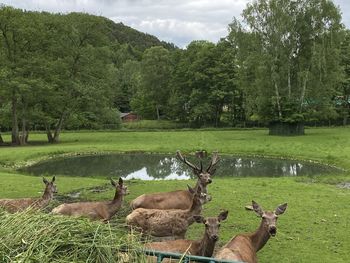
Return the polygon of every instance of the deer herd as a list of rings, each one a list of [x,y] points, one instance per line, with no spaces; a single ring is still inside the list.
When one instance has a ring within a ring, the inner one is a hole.
[[[225,221],[228,215],[228,210],[221,211],[217,216],[204,218],[201,214],[203,206],[212,199],[207,190],[208,185],[212,183],[212,177],[220,159],[217,152],[213,153],[210,163],[207,168],[203,169],[202,160],[198,167],[187,160],[178,150],[177,158],[192,169],[197,181],[194,187],[188,185],[188,189],[162,193],[144,194],[131,201],[130,206],[132,211],[126,218],[126,222],[129,228],[140,232],[147,237],[151,237],[155,241],[144,244],[145,249],[158,251],[183,253],[199,256],[212,257],[221,260],[228,260],[253,263],[257,262],[257,252],[264,247],[271,236],[275,236],[277,232],[276,224],[278,216],[284,213],[287,207],[286,203],[278,206],[274,211],[264,211],[261,206],[254,201],[247,209],[252,210],[261,218],[261,223],[255,232],[235,235],[229,242],[220,248],[214,249],[219,237],[219,231],[221,222]],[[111,179],[111,183],[115,190],[114,200],[107,201],[64,203],[53,209],[51,213],[69,216],[81,216],[107,223],[118,211],[122,205],[124,197],[129,191],[120,177],[118,183]],[[5,199],[0,199],[0,207],[11,213],[22,211],[29,208],[38,209],[46,207],[57,191],[54,176],[51,181],[42,178],[45,185],[44,194],[39,198]],[[194,222],[204,224],[204,233],[201,239],[195,240],[184,239],[188,229]],[[156,257],[150,257],[150,261],[156,262]]]

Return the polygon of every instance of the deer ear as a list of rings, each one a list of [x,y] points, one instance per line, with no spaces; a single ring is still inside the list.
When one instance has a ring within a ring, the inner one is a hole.
[[[43,177],[43,181],[46,185],[47,184],[49,183],[45,177]]]
[[[55,177],[54,175],[51,181],[52,183],[55,182]]]
[[[199,215],[193,215],[194,220],[198,223],[204,223],[205,220],[203,216]]]
[[[187,184],[188,189],[191,194],[194,194],[195,192],[195,191],[191,186]]]
[[[277,215],[283,214],[285,211],[287,207],[287,203],[283,203],[285,204],[280,205],[276,208],[275,213]]]
[[[223,221],[224,219],[225,221],[228,215],[228,210],[224,210],[226,211],[222,211],[218,216],[218,218],[219,222]]]
[[[111,178],[110,177],[110,181],[112,185],[112,186],[116,187],[116,182]]]
[[[257,214],[261,217],[263,214],[263,210],[260,205],[253,200],[252,203],[253,210],[254,210],[256,214]]]
[[[121,187],[123,184],[123,180],[120,176],[118,183]]]

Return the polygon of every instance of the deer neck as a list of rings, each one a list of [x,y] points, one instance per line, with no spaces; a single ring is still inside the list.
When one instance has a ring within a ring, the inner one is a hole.
[[[208,257],[211,257],[213,253],[215,247],[216,241],[210,239],[209,235],[205,232],[203,237],[199,242],[198,252],[196,255]]]
[[[50,200],[53,199],[53,192],[47,187],[46,186],[44,193],[41,197],[42,198],[37,199],[35,203],[39,206],[42,207],[43,207],[49,204]]]
[[[269,239],[270,237],[270,235],[267,230],[264,226],[263,221],[262,221],[259,227],[250,237],[254,248],[256,252],[263,248]]]
[[[200,180],[198,179],[194,189],[196,192],[198,188],[200,188],[202,193],[207,193],[207,186],[202,184]]]
[[[121,191],[121,190],[116,189],[116,190],[115,195],[112,201],[110,202],[109,207],[109,212],[112,214],[116,213],[116,211],[120,208],[123,201],[123,199],[124,195],[118,192]]]
[[[49,200],[53,199],[53,193],[48,187],[46,188],[45,189],[44,193],[41,198],[43,200],[51,201]]]
[[[193,200],[191,207],[187,210],[188,220],[189,224],[190,224],[194,223],[195,219],[194,221],[193,215],[200,215],[202,210],[202,206],[199,200]]]

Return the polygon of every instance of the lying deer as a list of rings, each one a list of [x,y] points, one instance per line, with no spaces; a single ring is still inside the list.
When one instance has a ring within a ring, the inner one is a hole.
[[[51,211],[55,214],[59,214],[71,216],[84,216],[89,218],[92,220],[101,220],[105,222],[109,221],[117,212],[120,208],[122,204],[124,196],[128,193],[127,188],[123,183],[122,178],[119,178],[118,184],[113,180],[111,178],[111,183],[116,189],[115,195],[113,201],[105,201],[85,202],[81,202],[66,204],[62,204]]]
[[[158,251],[175,252],[183,254],[185,253],[200,256],[211,257],[214,251],[215,245],[219,238],[219,234],[220,222],[226,219],[228,215],[228,210],[222,212],[216,217],[209,217],[205,219],[203,216],[198,215],[194,215],[194,220],[198,223],[203,223],[205,226],[205,230],[204,235],[201,240],[195,240],[197,241],[190,240],[186,240],[182,239],[169,241],[148,243],[145,246],[146,249],[154,250]]]
[[[131,202],[132,209],[142,208],[153,209],[187,209],[192,205],[193,194],[188,190],[176,190],[178,191],[166,192],[162,193],[144,194],[138,197]],[[211,177],[216,171],[215,167],[219,160],[219,155],[215,152],[213,155],[210,163],[206,170],[203,170],[202,162],[200,162],[200,167],[197,166],[191,163],[177,150],[177,157],[188,166],[193,169],[194,174],[198,177],[196,185],[194,189],[200,188],[202,193],[207,193],[207,185],[211,183],[212,181]]]
[[[32,198],[10,199],[0,199],[0,207],[4,208],[7,211],[11,213],[22,211],[28,208],[40,209],[46,207],[53,198],[54,193],[57,193],[57,188],[55,184],[54,185],[55,179],[55,175],[50,182],[43,178],[43,183],[44,181],[45,187],[44,194],[39,198]]]
[[[254,211],[262,218],[260,226],[254,233],[244,234],[240,234],[236,236],[223,247],[216,253],[215,258],[220,259],[226,259],[240,261],[250,263],[254,263],[258,262],[256,253],[263,248],[271,236],[273,237],[277,234],[277,229],[276,224],[278,216],[284,213],[287,207],[287,203],[278,206],[274,212],[264,211],[256,202],[252,201],[252,206]]]
[[[156,209],[149,209],[139,208],[135,210],[127,216],[126,220],[127,224],[131,227],[136,227],[144,233],[163,239],[184,239],[186,232],[188,228],[194,221],[193,216],[201,213],[203,204],[211,200],[211,197],[205,193],[202,193],[199,186],[196,191],[190,188],[194,193],[191,207],[185,210],[179,209],[170,209],[166,210]]]

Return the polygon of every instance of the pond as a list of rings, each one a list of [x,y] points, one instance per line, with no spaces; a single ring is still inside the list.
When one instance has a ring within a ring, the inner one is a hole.
[[[158,180],[163,179],[167,180],[182,179],[186,180],[194,177],[193,172],[173,155],[149,154],[137,153],[117,154],[95,155],[81,156],[56,159],[38,163],[32,166],[24,168],[20,171],[36,175],[60,175],[75,176],[94,177],[98,176],[105,177],[117,177],[121,176],[125,179]],[[235,177],[239,176],[244,177],[248,176],[261,177],[300,176],[307,175],[317,175],[329,173],[339,173],[340,170],[329,166],[308,162],[303,162],[291,160],[256,158],[245,158],[229,156],[220,156],[221,159],[217,166],[216,176]],[[198,159],[190,156],[188,160],[195,164],[198,164]],[[208,158],[203,160],[204,165],[208,164],[211,159]]]

